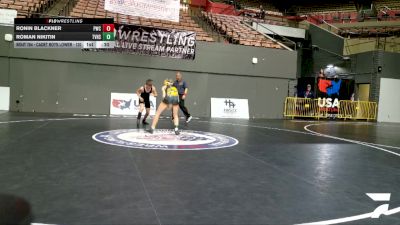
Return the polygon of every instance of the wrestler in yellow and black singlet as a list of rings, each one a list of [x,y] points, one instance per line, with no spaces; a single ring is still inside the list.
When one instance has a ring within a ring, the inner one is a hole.
[[[174,85],[173,87],[171,82],[165,82],[165,87],[166,85],[165,92],[165,98],[163,100],[164,103],[170,105],[168,104],[177,105],[179,104],[179,94],[177,89]]]
[[[157,109],[156,113],[153,119],[153,121],[151,127],[148,131],[150,133],[154,133],[154,131],[158,122],[160,116],[165,109],[172,105],[172,108],[175,119],[174,120],[174,124],[175,126],[174,131],[176,135],[177,135],[181,134],[178,128],[179,124],[179,118],[178,114],[179,106],[179,93],[177,89],[173,84],[172,80],[168,79],[164,81],[164,84],[162,88],[164,98]]]

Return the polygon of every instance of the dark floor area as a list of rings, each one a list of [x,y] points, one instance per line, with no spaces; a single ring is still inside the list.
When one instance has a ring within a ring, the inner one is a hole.
[[[165,224],[186,225],[227,224],[296,224],[337,219],[373,212],[380,205],[389,203],[389,210],[400,208],[400,124],[389,124],[358,122],[287,120],[261,120],[199,119],[194,120],[182,129],[223,134],[237,139],[239,143],[235,146],[228,148],[192,151],[168,151],[128,148],[100,143],[93,140],[92,135],[104,131],[120,129],[136,129],[136,120],[132,118],[76,117],[61,114],[1,113],[0,121],[0,193],[14,194],[26,198],[32,205],[36,223],[71,225],[97,224],[102,225]],[[341,224],[400,224],[400,210],[393,210],[377,219],[369,218],[356,220]],[[369,198],[365,193],[391,193],[390,202],[377,202]],[[171,120],[165,119],[160,121],[159,128],[171,129]]]

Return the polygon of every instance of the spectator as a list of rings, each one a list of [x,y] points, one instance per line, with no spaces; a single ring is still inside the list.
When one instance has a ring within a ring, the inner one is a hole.
[[[350,98],[351,101],[355,101],[355,93],[352,93],[351,97]]]
[[[265,11],[262,4],[261,6],[260,4],[259,11],[260,9],[260,19],[263,19],[264,20],[266,13],[265,15]]]
[[[313,98],[314,96],[313,91],[312,93],[312,88],[310,84],[307,84],[307,88],[306,91],[305,91],[303,96],[305,97],[303,98]]]
[[[324,71],[325,70],[321,68],[318,76],[320,78],[324,78],[325,76]]]

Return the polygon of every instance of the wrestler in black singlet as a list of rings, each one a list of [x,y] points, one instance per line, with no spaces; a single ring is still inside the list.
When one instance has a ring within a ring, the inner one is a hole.
[[[139,103],[143,104],[142,103],[146,104],[145,105],[145,108],[150,108],[151,104],[150,106],[150,95],[152,92],[152,87],[151,87],[149,92],[146,92],[146,86],[143,86],[143,91],[140,96],[141,97],[143,98],[143,101],[139,100]]]
[[[151,107],[150,100],[150,94],[153,92],[152,87],[153,87],[152,85],[149,92],[146,92],[146,85],[143,86],[143,90],[140,95],[140,96],[143,100],[142,102],[140,98],[139,99],[139,103],[145,105],[145,108],[148,109],[152,108]],[[142,122],[144,125],[148,125],[148,123],[146,121],[147,118],[149,114],[148,114],[147,110],[146,110],[146,114],[145,114],[143,119]],[[137,125],[139,125],[142,114],[142,112],[139,112],[137,118]]]

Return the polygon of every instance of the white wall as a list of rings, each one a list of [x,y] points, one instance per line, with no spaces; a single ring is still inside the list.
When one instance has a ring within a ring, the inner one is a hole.
[[[400,79],[381,78],[380,86],[380,90],[378,110],[378,122],[395,122],[400,123],[400,94],[399,90],[400,84]]]
[[[0,87],[0,110],[9,110],[10,98],[10,88],[8,87]]]

